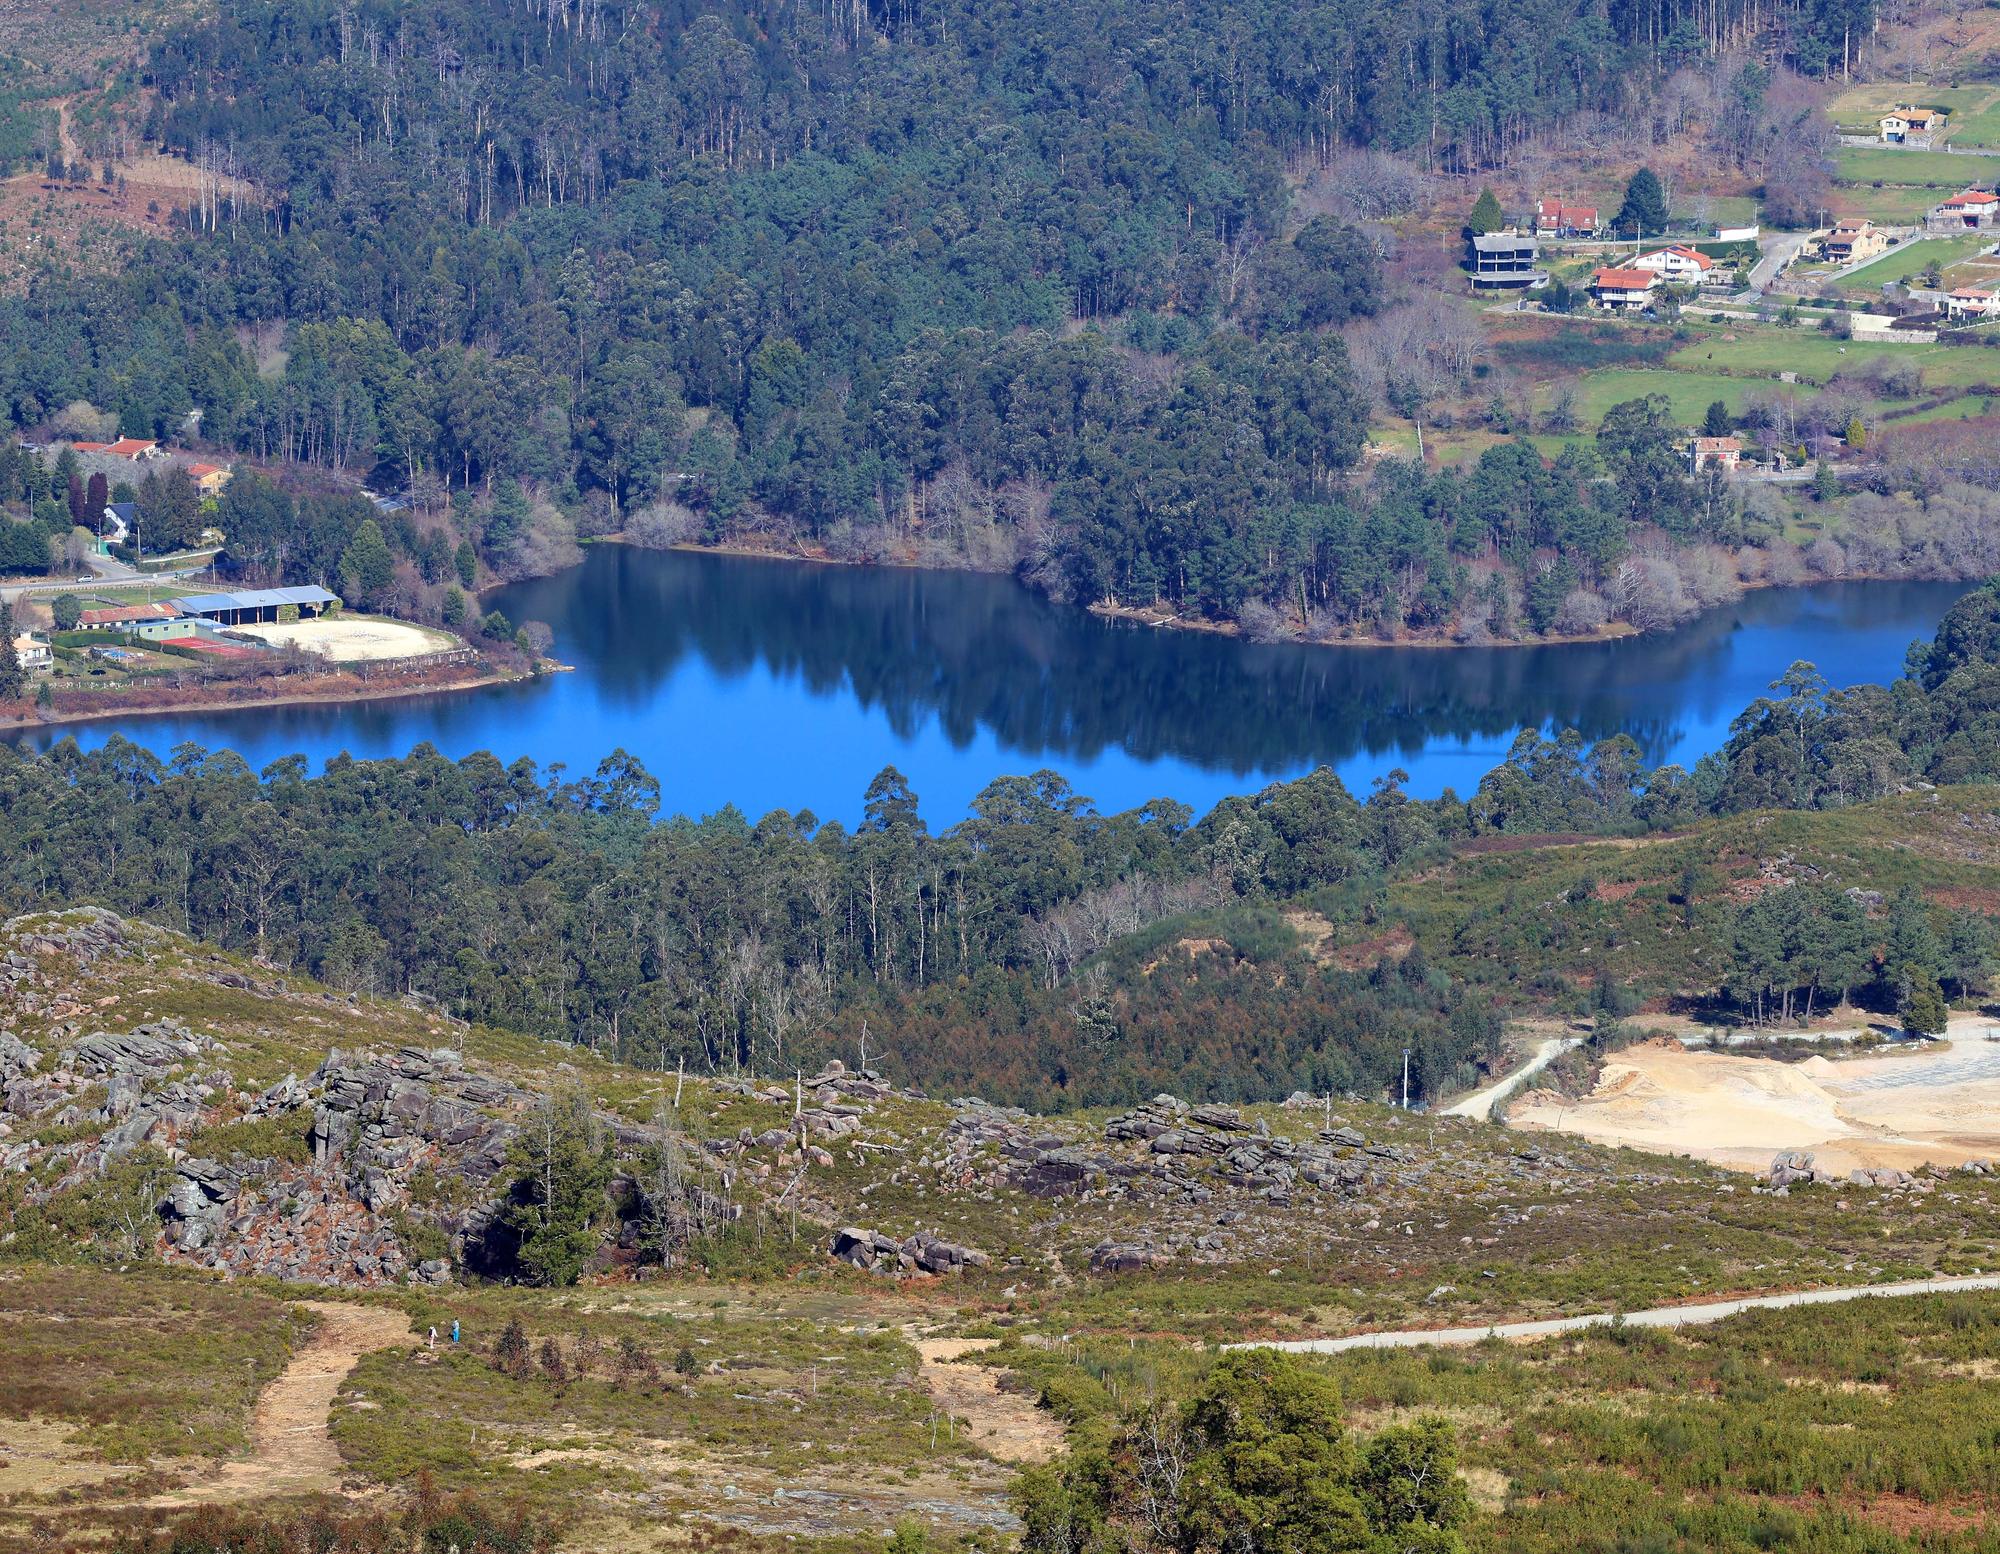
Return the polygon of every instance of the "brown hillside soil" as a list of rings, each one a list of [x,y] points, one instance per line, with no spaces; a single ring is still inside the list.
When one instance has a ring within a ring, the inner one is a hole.
[[[252,1422],[252,1453],[249,1459],[225,1463],[213,1479],[153,1499],[152,1506],[167,1506],[248,1501],[340,1491],[342,1464],[329,1430],[329,1414],[339,1387],[365,1354],[411,1342],[415,1336],[405,1315],[390,1310],[329,1302],[306,1302],[319,1324],[309,1340],[259,1398]]]
[[[219,709],[247,705],[294,705],[327,702],[346,703],[477,688],[505,682],[517,676],[482,663],[448,663],[433,667],[419,665],[403,670],[371,670],[365,677],[350,670],[315,675],[265,675],[193,685],[148,685],[114,693],[93,691],[57,692],[51,715],[42,717],[29,701],[0,702],[0,728],[65,724],[156,713]]]
[[[923,1381],[940,1411],[954,1419],[986,1453],[1001,1461],[1030,1465],[1046,1462],[1063,1451],[1064,1434],[1058,1421],[1029,1397],[1002,1390],[1000,1375],[989,1367],[963,1362],[965,1356],[994,1346],[992,1339],[933,1338],[912,1340],[921,1357]]]

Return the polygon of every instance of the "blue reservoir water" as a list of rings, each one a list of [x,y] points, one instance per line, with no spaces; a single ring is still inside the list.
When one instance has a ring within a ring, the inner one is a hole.
[[[1794,660],[1809,659],[1836,686],[1894,678],[1910,641],[1927,636],[1966,584],[1852,583],[1753,594],[1672,634],[1577,646],[1477,649],[1270,646],[1111,621],[1050,603],[1006,578],[811,565],[605,546],[572,571],[498,592],[486,605],[553,627],[556,655],[575,669],[521,685],[347,706],[303,706],[113,720],[21,735],[42,747],[65,735],[93,747],[116,733],[164,754],[183,741],[236,749],[256,768],[284,754],[398,756],[425,740],[454,757],[481,750],[584,771],[621,746],[661,779],[667,809],[702,815],[732,803],[754,818],[776,807],[854,822],[869,778],[891,763],[908,775],[932,824],[950,824],[994,776],[1054,768],[1107,811],[1170,796],[1203,811],[1219,798],[1330,763],[1358,793],[1393,767],[1408,771],[1412,793],[1469,792],[1524,727],[1632,734],[1650,761],[1691,762],[1726,741],[1729,722]]]

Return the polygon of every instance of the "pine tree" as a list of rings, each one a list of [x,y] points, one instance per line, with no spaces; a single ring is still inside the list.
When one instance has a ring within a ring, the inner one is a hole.
[[[1490,188],[1482,188],[1469,217],[1467,228],[1470,235],[1477,236],[1486,235],[1497,231],[1505,225],[1504,217],[1498,202]]]
[[[1900,1014],[1905,1030],[1915,1035],[1940,1036],[1946,1032],[1948,1009],[1937,980],[1927,974],[1914,982],[1900,1002]]]
[[[613,1172],[608,1141],[586,1095],[576,1086],[545,1096],[537,1113],[518,1133],[507,1159],[515,1174],[502,1218],[519,1237],[518,1263],[531,1282],[556,1287],[573,1284],[601,1243],[596,1224],[606,1210],[605,1191]]]
[[[394,557],[379,526],[372,517],[359,525],[338,564],[343,593],[349,601],[364,603],[373,601],[394,578]]]
[[[1665,194],[1657,177],[1650,168],[1642,167],[1633,176],[1629,183],[1620,209],[1612,225],[1619,236],[1644,238],[1664,234],[1668,224],[1668,212]]]
[[[1732,421],[1725,402],[1718,400],[1711,403],[1706,412],[1703,424],[1703,436],[1719,437],[1728,435],[1732,428]]]
[[[25,679],[14,644],[14,622],[11,604],[0,602],[0,700],[11,700],[22,695],[25,688]]]

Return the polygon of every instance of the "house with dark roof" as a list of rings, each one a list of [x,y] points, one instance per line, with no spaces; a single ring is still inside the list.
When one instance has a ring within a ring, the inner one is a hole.
[[[1530,289],[1545,286],[1548,274],[1538,266],[1539,245],[1535,237],[1508,233],[1477,235],[1469,240],[1465,267],[1476,287],[1484,289]]]

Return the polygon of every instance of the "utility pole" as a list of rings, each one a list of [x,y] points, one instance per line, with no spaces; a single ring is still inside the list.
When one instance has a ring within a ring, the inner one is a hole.
[[[1410,1049],[1406,1047],[1403,1051],[1402,1109],[1408,1111],[1410,1106],[1409,1091],[1409,1067]]]

